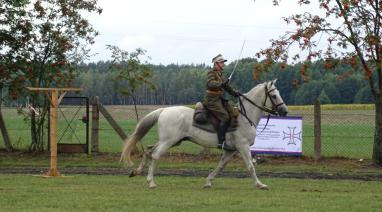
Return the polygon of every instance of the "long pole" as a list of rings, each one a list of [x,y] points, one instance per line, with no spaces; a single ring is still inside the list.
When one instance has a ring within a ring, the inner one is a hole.
[[[246,40],[243,41],[243,42],[239,56],[236,62],[233,70],[228,79],[228,81],[230,81],[235,71],[237,66],[242,54],[243,50],[243,49],[245,45]]]

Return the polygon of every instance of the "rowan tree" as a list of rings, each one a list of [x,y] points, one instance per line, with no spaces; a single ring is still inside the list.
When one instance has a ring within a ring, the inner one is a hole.
[[[29,96],[32,105],[41,111],[39,117],[33,112],[30,117],[32,142],[30,148],[32,151],[43,150],[43,144],[44,126],[48,105],[45,97],[35,93],[29,93],[26,88],[27,86],[36,87],[65,87],[70,85],[76,74],[74,66],[88,56],[88,45],[94,43],[94,38],[98,34],[89,22],[84,18],[84,14],[93,12],[100,13],[103,11],[97,6],[97,0],[19,0],[15,1],[7,0],[0,0],[0,27],[1,37],[5,36],[5,41],[0,43],[1,47],[0,56],[1,61],[0,66],[1,75],[7,79],[6,84],[3,84],[8,91],[10,97],[14,99]]]
[[[314,1],[304,0],[297,0],[296,4],[305,5],[311,5],[312,2],[317,3],[320,13],[315,14],[311,11],[307,11],[302,14],[294,14],[284,19],[287,24],[294,25],[295,30],[287,32],[277,39],[271,40],[271,46],[257,53],[257,57],[263,58],[262,63],[255,67],[254,76],[258,75],[260,71],[263,71],[273,65],[275,61],[285,63],[302,63],[300,72],[303,77],[305,82],[309,82],[309,65],[314,60],[325,60],[325,69],[333,69],[339,64],[343,63],[349,65],[349,71],[359,71],[363,72],[364,79],[368,81],[375,103],[375,129],[373,155],[372,157],[375,164],[382,165],[382,95],[381,91],[382,85],[382,47],[381,42],[382,32],[381,28],[382,24],[381,20],[382,0],[318,0]],[[280,4],[281,0],[273,0],[273,4],[276,6]],[[299,53],[292,53],[292,49],[297,47]],[[325,40],[325,47],[321,48]]]

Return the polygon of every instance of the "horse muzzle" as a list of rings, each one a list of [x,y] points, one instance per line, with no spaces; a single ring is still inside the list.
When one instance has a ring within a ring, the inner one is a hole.
[[[288,113],[288,109],[286,105],[285,104],[278,107],[277,108],[277,112],[279,116],[286,116]]]

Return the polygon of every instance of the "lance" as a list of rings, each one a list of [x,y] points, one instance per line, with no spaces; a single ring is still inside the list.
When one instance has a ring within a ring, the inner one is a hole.
[[[235,71],[237,66],[242,54],[243,50],[246,40],[243,41],[245,42],[243,42],[239,56],[236,62],[233,70],[228,79],[228,83],[230,81]]]

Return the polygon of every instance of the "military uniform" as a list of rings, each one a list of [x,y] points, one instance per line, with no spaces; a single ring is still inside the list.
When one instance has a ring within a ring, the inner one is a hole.
[[[203,104],[207,109],[210,112],[219,120],[219,125],[217,129],[218,143],[218,148],[222,148],[226,150],[235,150],[235,147],[228,147],[225,143],[225,137],[226,131],[228,127],[230,119],[230,114],[233,114],[233,108],[223,96],[225,90],[226,91],[233,96],[238,97],[239,93],[233,89],[228,83],[228,81],[223,78],[222,73],[225,65],[223,64],[228,60],[225,60],[221,54],[220,54],[212,59],[212,63],[214,64],[213,69],[207,73],[206,93],[204,97]]]
[[[228,122],[230,118],[230,114],[233,110],[233,108],[223,96],[225,90],[231,95],[237,96],[237,92],[226,82],[221,73],[222,72],[214,71],[216,70],[212,70],[207,73],[206,93],[204,97],[203,104],[206,108],[216,116],[220,121],[224,122]]]

